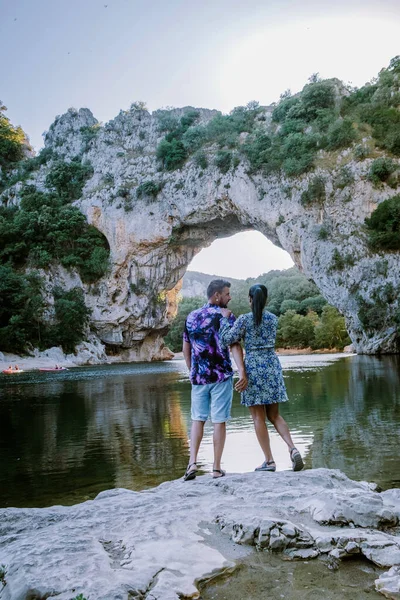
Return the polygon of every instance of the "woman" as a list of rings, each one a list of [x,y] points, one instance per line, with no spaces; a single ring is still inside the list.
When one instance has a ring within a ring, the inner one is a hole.
[[[243,339],[246,353],[245,364],[248,380],[248,387],[242,394],[241,404],[249,407],[258,441],[264,453],[265,461],[255,471],[276,471],[276,465],[272,455],[268,431],[265,420],[265,415],[288,446],[294,472],[302,469],[304,465],[301,455],[294,445],[287,423],[279,413],[279,403],[288,400],[280,363],[274,349],[278,320],[274,314],[264,310],[268,295],[267,288],[263,285],[253,285],[249,291],[249,300],[252,312],[240,316],[231,327],[228,320],[232,312],[228,309],[221,309],[223,317],[220,324],[220,339],[223,345],[230,345]]]

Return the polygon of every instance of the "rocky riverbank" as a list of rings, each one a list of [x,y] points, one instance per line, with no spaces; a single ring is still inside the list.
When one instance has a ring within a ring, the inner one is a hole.
[[[0,594],[1,600],[19,600],[57,596],[58,600],[71,600],[81,594],[88,600],[119,600],[131,598],[151,598],[155,600],[171,600],[200,597],[196,583],[210,574],[217,575],[235,569],[234,552],[270,551],[284,554],[287,559],[313,559],[325,554],[335,567],[342,561],[361,556],[386,570],[376,581],[376,589],[388,598],[400,598],[400,488],[378,493],[372,484],[352,481],[337,470],[319,469],[296,473],[291,472],[234,474],[218,480],[203,475],[192,482],[173,481],[165,483],[154,489],[138,492],[119,489],[103,492],[94,500],[70,507],[57,506],[43,509],[0,509],[0,562],[5,568],[5,584]]]

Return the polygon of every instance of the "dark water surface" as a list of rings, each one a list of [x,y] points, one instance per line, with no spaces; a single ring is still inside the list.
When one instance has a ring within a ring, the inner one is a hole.
[[[25,373],[14,377],[0,376],[0,506],[37,507],[60,503],[71,504],[95,497],[102,490],[118,487],[140,490],[183,475],[189,456],[188,436],[190,425],[190,386],[183,360],[163,363],[116,365],[78,368],[60,373]],[[281,356],[290,403],[282,407],[282,413],[289,423],[296,444],[304,455],[307,468],[326,467],[340,469],[353,479],[374,481],[383,488],[400,487],[400,470],[397,465],[400,440],[400,357],[332,356]],[[262,460],[247,409],[241,406],[236,394],[224,458],[224,467],[231,472],[252,471]],[[270,429],[272,446],[278,470],[290,468],[289,456],[282,440]],[[205,472],[210,470],[212,461],[212,430],[208,426],[199,459]]]

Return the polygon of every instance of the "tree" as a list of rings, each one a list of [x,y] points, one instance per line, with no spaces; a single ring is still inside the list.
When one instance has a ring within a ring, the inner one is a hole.
[[[380,203],[377,208],[370,217],[365,220],[368,229],[369,243],[372,249],[377,250],[389,250],[400,251],[400,195],[397,195]]]
[[[66,291],[59,287],[55,287],[53,291],[54,297],[54,304],[56,323],[54,327],[53,336],[66,352],[73,352],[77,343],[83,339],[85,330],[89,317],[91,311],[85,306],[83,290],[77,287],[70,290]]]
[[[288,299],[283,301],[280,307],[280,313],[283,314],[287,311],[290,310],[297,312],[295,313],[299,312],[300,308],[300,302],[296,300]]]
[[[43,319],[45,306],[42,295],[42,289],[43,283],[40,277],[33,273],[26,275],[15,272],[9,263],[0,267],[0,346],[4,351],[15,352],[21,352],[25,351],[27,344],[43,347],[47,339],[47,327]]]
[[[298,314],[293,310],[289,310],[279,318],[277,341],[277,346],[301,348],[305,348],[311,346],[314,342],[314,324],[312,319]]]
[[[24,155],[24,147],[29,147],[28,140],[21,127],[16,127],[11,124],[9,119],[4,114],[7,109],[0,100],[0,166],[6,170],[14,166],[19,161],[23,159]]]
[[[342,350],[345,346],[351,342],[346,329],[344,318],[335,307],[329,305],[325,305],[322,311],[320,323],[315,328],[315,347],[320,348],[336,348]]]
[[[310,310],[316,312],[319,316],[321,313],[323,308],[327,303],[324,297],[320,295],[316,295],[305,299],[301,303],[299,312],[303,314],[307,314]]]

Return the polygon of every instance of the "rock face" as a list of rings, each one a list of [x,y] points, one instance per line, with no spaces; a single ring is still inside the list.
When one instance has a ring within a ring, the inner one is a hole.
[[[200,167],[192,157],[180,169],[173,171],[160,170],[155,150],[164,136],[157,113],[150,114],[140,106],[134,104],[130,110],[123,112],[102,128],[88,109],[72,110],[56,120],[45,139],[46,147],[54,150],[58,156],[68,161],[78,154],[92,163],[94,173],[76,204],[91,223],[107,237],[111,250],[111,269],[108,275],[96,284],[83,286],[87,303],[92,310],[92,329],[109,350],[127,360],[148,360],[168,357],[163,339],[174,311],[179,283],[194,255],[217,238],[252,229],[260,231],[274,243],[287,251],[301,271],[314,281],[325,298],[345,315],[348,330],[356,351],[364,354],[398,352],[396,318],[398,291],[400,287],[400,253],[373,254],[368,248],[363,227],[364,221],[383,200],[397,193],[393,188],[375,188],[367,178],[372,159],[359,162],[352,160],[347,149],[333,159],[321,150],[317,169],[313,173],[294,178],[250,174],[245,158],[223,174],[213,162],[217,146],[205,147],[209,166]],[[312,177],[322,175],[326,183],[326,199],[323,204],[303,205],[300,200]],[[385,305],[381,324],[367,331],[359,316],[360,303],[375,303],[379,299]],[[344,190],[334,184],[342,165],[351,173],[351,182]],[[51,164],[51,160],[29,182],[41,187]],[[215,111],[200,109],[200,125],[215,116]],[[395,299],[386,300],[383,294],[389,284]],[[264,121],[268,122],[272,111],[265,109]],[[183,115],[187,109],[177,109],[170,114]],[[8,194],[8,202],[18,202],[18,197]],[[339,251],[343,263],[334,262]],[[88,143],[87,131],[95,132]]]
[[[400,489],[377,494],[370,484],[351,481],[339,471],[319,469],[300,473],[285,472],[230,475],[217,481],[205,475],[192,482],[174,481],[144,492],[134,492],[122,489],[103,492],[95,500],[71,507],[58,506],[42,509],[0,509],[0,564],[5,566],[5,585],[0,593],[1,600],[18,600],[56,596],[61,600],[70,600],[81,594],[89,600],[113,600],[131,598],[147,598],[167,600],[200,597],[195,582],[209,575],[233,570],[236,565],[223,554],[231,554],[233,544],[281,553],[288,559],[311,559],[325,554],[334,567],[342,560],[361,555],[387,570],[376,582],[376,589],[390,598],[399,598],[400,535],[398,526],[400,515]],[[220,544],[214,543],[222,535],[231,550]]]

